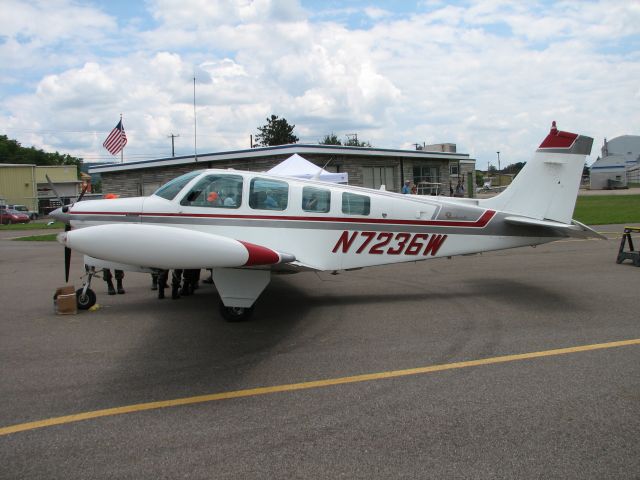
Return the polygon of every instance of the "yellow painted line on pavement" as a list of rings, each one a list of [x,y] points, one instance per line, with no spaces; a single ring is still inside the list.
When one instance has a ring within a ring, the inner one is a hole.
[[[417,375],[472,367],[563,355],[574,353],[614,348],[635,345],[640,345],[640,339],[635,339],[588,345],[511,355],[407,369],[374,373],[297,383],[255,388],[153,402],[118,407],[85,412],[42,420],[18,424],[0,428],[0,436],[47,427],[66,424],[103,417],[114,416],[157,409],[189,405],[232,399],[318,388],[385,379]]]

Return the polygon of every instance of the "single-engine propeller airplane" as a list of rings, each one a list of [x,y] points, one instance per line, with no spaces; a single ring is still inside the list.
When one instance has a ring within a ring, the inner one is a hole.
[[[165,269],[212,269],[214,282],[221,299],[221,314],[229,321],[243,320],[251,314],[255,302],[268,284],[272,272],[341,271],[386,264],[408,262],[542,244],[567,237],[602,237],[596,232],[572,218],[584,163],[591,150],[593,138],[557,130],[554,121],[551,130],[534,155],[506,190],[493,198],[477,199],[406,195],[386,191],[244,171],[212,169],[189,172],[165,184],[149,197],[83,201],[57,210],[50,215],[70,226],[57,238],[65,247],[85,254],[89,280],[77,291],[79,308],[90,308],[96,299],[89,286],[96,269],[108,268],[132,271],[155,272]],[[68,278],[69,260],[67,255],[65,262]]]

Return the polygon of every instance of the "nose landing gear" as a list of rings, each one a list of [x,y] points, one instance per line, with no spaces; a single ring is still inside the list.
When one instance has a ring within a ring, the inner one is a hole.
[[[97,275],[95,267],[91,267],[86,269],[86,276],[87,278],[82,287],[76,291],[77,306],[79,310],[87,310],[91,308],[96,302],[96,295],[94,291],[90,289],[90,286],[92,278]]]

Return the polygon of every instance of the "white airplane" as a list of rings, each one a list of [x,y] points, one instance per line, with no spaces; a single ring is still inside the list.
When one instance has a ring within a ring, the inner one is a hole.
[[[341,271],[395,263],[410,262],[546,243],[566,237],[602,237],[598,233],[571,218],[574,209],[584,163],[591,150],[593,138],[557,130],[555,122],[534,156],[501,195],[487,199],[476,199],[407,195],[372,189],[244,171],[214,169],[193,171],[168,182],[149,197],[83,201],[57,210],[50,215],[69,226],[57,238],[65,247],[85,254],[85,263],[89,268],[88,282],[77,292],[79,308],[88,308],[95,303],[95,295],[89,288],[92,276],[101,268],[152,272],[167,269],[212,269],[214,282],[221,299],[221,313],[227,320],[236,321],[248,318],[258,297],[269,283],[272,272]],[[69,261],[67,257],[66,270],[68,278]]]

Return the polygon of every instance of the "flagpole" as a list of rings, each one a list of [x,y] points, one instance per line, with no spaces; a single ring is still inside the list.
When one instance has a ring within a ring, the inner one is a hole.
[[[198,159],[197,158],[197,128],[196,105],[196,79],[194,75],[193,80],[193,98],[194,120],[194,159],[197,164]]]
[[[123,147],[120,152],[121,156],[121,163],[123,163],[123,153],[124,147]],[[122,122],[122,116],[123,116],[121,112],[120,117],[120,124],[123,129]]]

